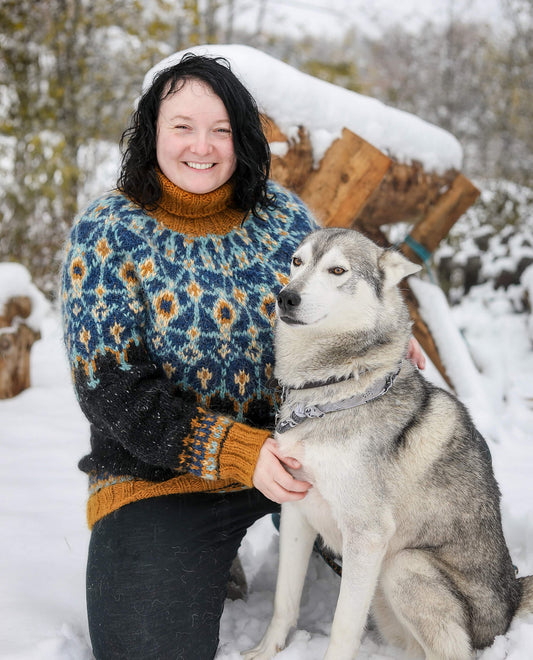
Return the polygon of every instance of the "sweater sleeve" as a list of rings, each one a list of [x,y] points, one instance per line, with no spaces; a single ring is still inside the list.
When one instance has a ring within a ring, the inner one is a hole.
[[[117,230],[108,233],[104,221],[96,223],[93,216],[84,217],[74,226],[67,249],[62,275],[62,305],[65,341],[77,397],[83,412],[93,427],[93,435],[103,438],[101,450],[113,456],[113,447],[117,444],[130,455],[145,464],[191,474],[206,479],[231,479],[248,486],[252,486],[252,478],[260,448],[271,432],[251,427],[198,405],[195,398],[184,393],[169,380],[164,370],[151,359],[143,340],[146,317],[138,270],[141,266],[130,258],[126,239],[119,244]]]

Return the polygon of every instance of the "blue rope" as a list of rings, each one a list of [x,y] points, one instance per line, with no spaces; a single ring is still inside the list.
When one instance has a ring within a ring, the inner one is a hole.
[[[432,253],[423,245],[417,241],[409,233],[404,239],[404,243],[408,245],[415,254],[421,259],[424,264],[429,275],[429,277],[432,283],[435,284],[435,282],[430,265],[429,261],[432,255]]]
[[[423,245],[417,241],[409,234],[405,237],[404,241],[422,260],[425,264],[431,257],[431,252]]]

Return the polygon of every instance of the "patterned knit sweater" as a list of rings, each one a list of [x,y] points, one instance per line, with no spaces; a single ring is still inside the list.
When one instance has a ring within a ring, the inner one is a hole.
[[[299,241],[315,226],[306,208],[295,196],[273,183],[268,185],[277,198],[275,208],[243,219],[243,213],[231,206],[232,188],[230,183],[204,196],[184,192],[162,177],[163,193],[159,208],[150,215],[117,191],[96,200],[74,224],[67,247],[62,276],[62,300],[65,340],[78,400],[91,428],[91,452],[80,461],[80,468],[89,474],[88,525],[120,507],[143,498],[186,492],[232,490],[252,487],[252,477],[260,448],[272,429],[275,403],[270,383],[273,367],[273,329],[276,293],[286,281],[291,255]]]

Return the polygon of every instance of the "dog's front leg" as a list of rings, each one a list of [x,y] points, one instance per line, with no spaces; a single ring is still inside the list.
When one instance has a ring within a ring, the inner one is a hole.
[[[387,543],[381,533],[359,535],[348,537],[343,535],[342,576],[340,591],[333,621],[329,645],[324,660],[353,660],[356,656],[364,629],[377,582]]]
[[[269,660],[284,647],[289,630],[297,623],[300,601],[310,556],[316,536],[316,532],[311,526],[296,504],[288,502],[282,505],[280,532],[279,564],[273,614],[271,621],[263,638],[257,647],[242,654],[246,660]]]

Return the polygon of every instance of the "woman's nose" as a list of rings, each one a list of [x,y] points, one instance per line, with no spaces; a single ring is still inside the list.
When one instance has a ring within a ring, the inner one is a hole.
[[[201,155],[208,154],[212,147],[208,134],[199,132],[194,134],[193,139],[190,146],[191,151],[196,154]]]

